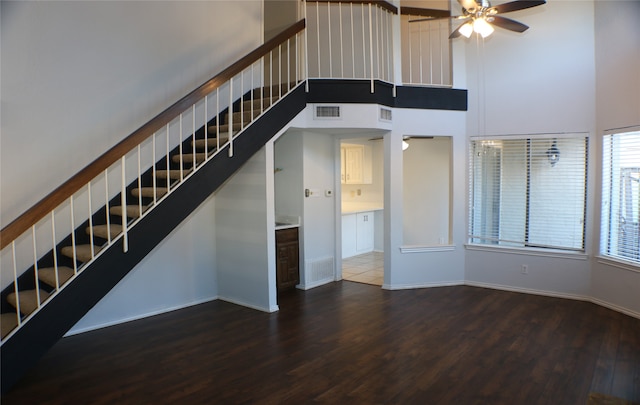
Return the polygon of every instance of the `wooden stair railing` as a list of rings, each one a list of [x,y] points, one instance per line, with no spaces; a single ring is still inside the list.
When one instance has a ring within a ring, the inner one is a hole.
[[[173,191],[177,185],[190,176],[225,146],[231,155],[235,137],[288,92],[306,80],[306,70],[301,67],[303,57],[298,53],[304,51],[304,42],[299,38],[306,25],[304,19],[286,29],[227,68],[158,115],[94,161],[0,231],[0,249],[13,257],[13,283],[3,290],[3,310],[8,300],[13,312],[2,311],[2,344],[6,342],[19,327],[38,311],[42,305],[103,251],[122,237],[125,253],[127,228],[133,225]],[[71,207],[71,235],[63,240],[56,240],[56,209],[66,203]],[[36,247],[36,225],[41,226],[44,221],[50,221],[52,229],[51,250],[45,259]],[[89,209],[82,223],[74,224],[73,198],[78,192],[88,194]],[[16,268],[16,240],[23,245],[33,243],[31,268]],[[106,205],[98,210],[92,208],[91,186],[101,174],[105,189]],[[110,178],[106,173],[120,162],[122,170],[120,195],[108,191]],[[137,178],[126,179],[125,162],[127,155],[137,155]],[[156,133],[166,128],[166,156],[156,154]],[[153,157],[145,168],[141,167],[141,146],[152,144]],[[169,147],[169,126],[180,122],[177,145]],[[212,116],[206,108],[208,97],[217,99]],[[196,107],[201,107],[202,128],[196,129]],[[183,114],[192,118],[186,128],[193,126],[193,131],[183,131]],[[221,104],[219,89],[224,87],[229,95]],[[106,218],[106,224],[96,224],[95,217]],[[284,68],[279,65],[283,61],[297,66]],[[121,217],[122,222],[109,220],[111,216]],[[88,244],[78,244],[82,238],[90,240]],[[103,244],[94,244],[94,239],[107,241]],[[131,195],[132,205],[128,203],[126,195]],[[152,181],[152,186],[143,186],[143,177],[147,185]],[[15,321],[17,326],[4,327]]]

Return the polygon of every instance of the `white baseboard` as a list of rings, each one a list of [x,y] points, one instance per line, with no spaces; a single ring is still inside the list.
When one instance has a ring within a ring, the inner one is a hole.
[[[73,328],[62,337],[66,337],[75,335],[112,326],[149,317],[182,309],[197,305],[216,300],[219,298],[215,295],[214,297],[206,298],[175,306],[145,313],[113,321],[103,323],[87,327],[73,330]]]
[[[466,280],[463,284],[470,286],[494,289],[513,292],[522,293],[545,296],[567,299],[590,302],[636,318],[640,319],[640,313],[599,299],[588,296],[551,291],[525,288],[498,284]]]
[[[316,281],[310,283],[302,284],[302,283],[296,286],[296,288],[303,290],[307,290],[321,286],[335,281],[334,278],[327,278],[329,279],[325,279]]]
[[[391,290],[399,290],[412,289],[429,288],[438,287],[455,286],[464,285],[466,281],[462,280],[457,281],[435,282],[429,283],[407,284],[383,284],[382,289]]]
[[[268,307],[264,307],[251,304],[235,299],[230,298],[222,296],[217,297],[219,300],[242,306],[260,311],[270,313],[278,311],[279,309],[278,305]]]

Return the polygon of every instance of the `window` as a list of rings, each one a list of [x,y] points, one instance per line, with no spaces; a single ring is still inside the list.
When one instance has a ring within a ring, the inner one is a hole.
[[[470,199],[469,242],[473,244],[485,244],[514,247],[532,247],[584,251],[588,139],[584,134],[555,136],[542,135],[528,138],[505,136],[488,139],[472,138],[470,146]]]
[[[621,133],[605,135],[603,141],[603,177],[601,255],[640,264],[640,131]]]

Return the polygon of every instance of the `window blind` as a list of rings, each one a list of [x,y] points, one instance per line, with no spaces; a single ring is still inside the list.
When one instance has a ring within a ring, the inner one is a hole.
[[[469,151],[470,185],[470,200],[469,243],[498,245],[516,247],[534,247],[584,251],[584,241],[588,142],[585,134],[553,136],[545,135],[522,137],[471,138]]]
[[[603,140],[603,162],[601,248],[601,255],[610,257],[640,264],[640,131],[604,135]]]

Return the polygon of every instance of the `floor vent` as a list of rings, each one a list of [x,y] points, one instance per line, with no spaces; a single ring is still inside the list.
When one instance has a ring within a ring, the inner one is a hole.
[[[383,121],[392,121],[392,110],[390,109],[384,108],[380,108],[380,120]]]
[[[316,106],[315,110],[314,119],[337,119],[341,118],[341,106]]]
[[[306,261],[306,268],[311,270],[310,271],[311,278],[310,282],[315,282],[334,278],[334,257],[327,257],[329,258],[324,258]]]

